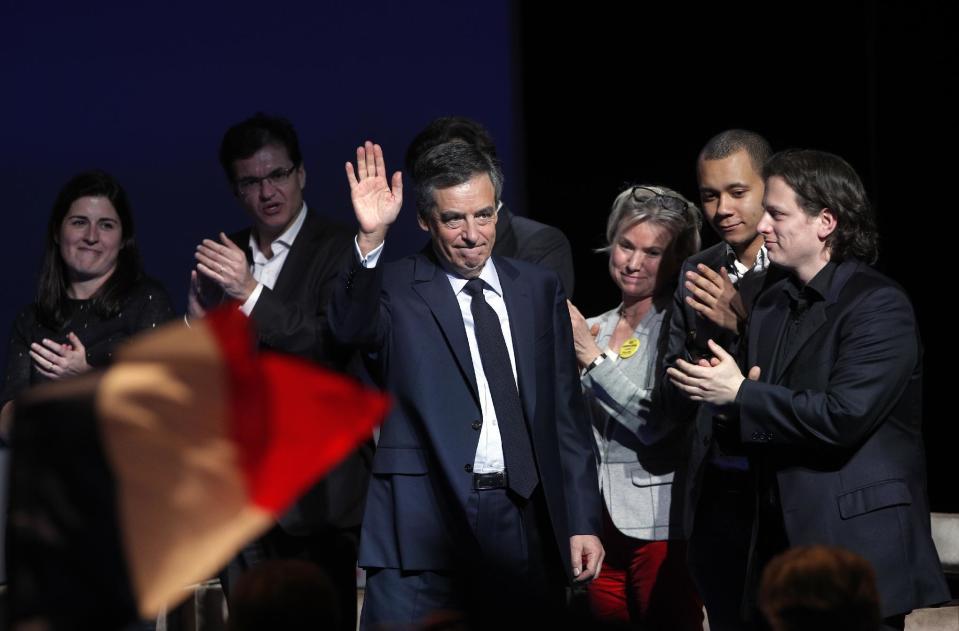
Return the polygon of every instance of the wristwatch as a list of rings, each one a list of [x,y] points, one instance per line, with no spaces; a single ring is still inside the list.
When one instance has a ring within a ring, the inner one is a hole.
[[[584,374],[588,373],[594,368],[609,357],[605,351],[600,353],[597,357],[588,364],[584,372]]]

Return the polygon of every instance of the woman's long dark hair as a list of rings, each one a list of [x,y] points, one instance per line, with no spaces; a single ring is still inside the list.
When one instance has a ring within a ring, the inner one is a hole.
[[[110,201],[116,211],[121,224],[122,240],[114,272],[92,297],[91,307],[103,318],[114,317],[119,311],[123,300],[142,276],[142,262],[134,239],[135,232],[131,208],[125,191],[112,175],[96,170],[78,174],[68,181],[59,192],[53,206],[48,224],[44,255],[39,279],[36,302],[40,321],[49,328],[56,330],[62,327],[67,317],[66,308],[68,281],[67,273],[58,242],[62,224],[73,202],[83,197],[103,197]]]

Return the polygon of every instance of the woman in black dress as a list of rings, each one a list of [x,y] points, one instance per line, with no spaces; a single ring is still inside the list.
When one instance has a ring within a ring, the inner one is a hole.
[[[125,191],[113,177],[101,171],[80,173],[65,184],[57,196],[48,224],[45,249],[36,300],[21,311],[15,321],[8,349],[8,360],[0,403],[0,433],[6,436],[13,416],[13,399],[25,388],[44,381],[65,378],[107,365],[117,344],[140,331],[152,328],[171,318],[173,313],[168,294],[159,283],[144,276],[139,253],[135,241],[132,214]]]

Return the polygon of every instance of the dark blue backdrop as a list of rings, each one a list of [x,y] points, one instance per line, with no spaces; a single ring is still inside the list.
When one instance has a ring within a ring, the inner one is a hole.
[[[695,156],[710,134],[739,125],[765,133],[777,148],[808,146],[838,152],[858,169],[879,212],[883,270],[905,285],[915,304],[925,343],[925,399],[933,507],[959,511],[950,475],[956,432],[940,410],[953,410],[953,310],[947,307],[954,248],[949,201],[955,151],[954,40],[943,4],[925,0],[908,4],[811,2],[777,12],[763,3],[731,11],[724,5],[623,4],[601,10],[559,11],[532,3],[487,2],[321,3],[99,3],[93,8],[48,3],[16,6],[0,6],[0,186],[6,243],[0,336],[4,336],[16,311],[32,297],[47,213],[59,186],[76,171],[96,166],[115,172],[132,194],[148,271],[163,280],[182,310],[193,249],[201,238],[246,224],[215,161],[218,142],[226,126],[259,110],[287,115],[299,128],[308,170],[307,201],[316,209],[352,223],[342,165],[366,137],[384,144],[390,169],[398,168],[409,139],[433,116],[452,113],[475,117],[492,129],[507,171],[506,199],[512,208],[561,227],[571,239],[577,270],[576,302],[586,314],[605,311],[618,299],[602,258],[591,252],[600,243],[609,203],[625,181],[656,181],[695,196]],[[409,202],[389,242],[388,259],[417,248],[422,242]]]
[[[488,125],[500,148],[510,184],[522,182],[514,149],[514,111],[518,111],[513,84],[511,9],[505,0],[479,3],[299,3],[99,3],[91,8],[24,3],[3,9],[4,38],[0,45],[4,116],[0,172],[9,264],[0,323],[3,340],[17,311],[33,297],[48,212],[59,187],[76,172],[96,166],[114,174],[127,189],[134,206],[138,237],[149,273],[164,282],[182,311],[193,250],[201,238],[244,226],[248,221],[231,195],[215,155],[225,128],[259,110],[285,115],[295,123],[301,139],[308,176],[306,198],[310,206],[353,225],[343,165],[367,137],[383,144],[390,170],[400,169],[407,142],[434,116],[456,113],[474,117]],[[422,243],[409,195],[389,248],[390,257],[406,253]],[[522,190],[513,185],[506,198],[522,196]]]

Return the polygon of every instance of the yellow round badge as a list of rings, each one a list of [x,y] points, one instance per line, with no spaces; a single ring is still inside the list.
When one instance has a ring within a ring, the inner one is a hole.
[[[640,346],[640,340],[634,337],[626,340],[622,345],[618,353],[621,358],[628,358],[635,354]]]

